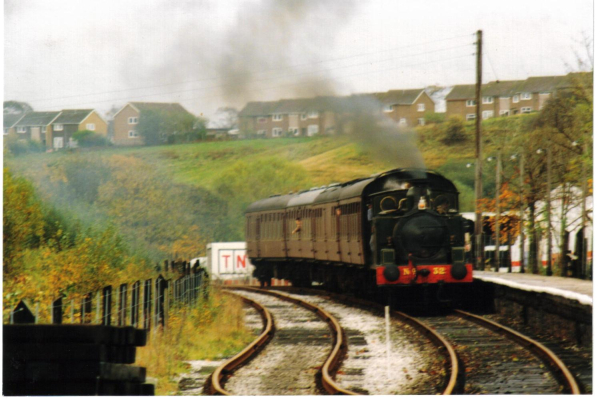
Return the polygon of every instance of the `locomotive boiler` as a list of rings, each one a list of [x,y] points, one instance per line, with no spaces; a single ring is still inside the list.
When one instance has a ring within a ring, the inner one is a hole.
[[[472,282],[472,266],[468,257],[468,234],[473,232],[473,223],[459,215],[458,191],[452,182],[436,172],[420,169],[397,169],[369,177],[286,195],[276,195],[252,203],[246,211],[246,239],[248,256],[255,267],[254,275],[264,284],[270,283],[272,277],[291,280],[296,286],[307,286],[318,282],[329,288],[347,291],[381,292],[382,287],[403,289],[397,292],[409,294],[411,289],[427,288],[431,292],[440,295],[442,287],[449,288]]]

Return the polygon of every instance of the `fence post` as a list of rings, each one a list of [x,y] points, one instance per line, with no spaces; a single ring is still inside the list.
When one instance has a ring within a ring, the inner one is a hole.
[[[62,297],[58,297],[52,304],[52,324],[62,324]]]
[[[98,324],[100,324],[101,318],[100,320],[101,308],[101,296],[100,291],[97,292],[96,301],[96,319],[95,323]]]
[[[110,326],[111,324],[111,318],[112,296],[112,288],[111,286],[107,286],[103,288],[104,306],[102,324]]]
[[[70,313],[71,317],[71,324],[75,323],[74,322],[74,301],[75,300],[71,299],[71,309]]]

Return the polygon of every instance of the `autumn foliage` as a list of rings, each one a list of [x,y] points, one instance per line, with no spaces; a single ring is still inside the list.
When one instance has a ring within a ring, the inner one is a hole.
[[[50,305],[53,300],[60,296],[78,300],[86,293],[97,290],[106,285],[115,285],[149,275],[147,263],[130,255],[122,240],[111,227],[101,231],[91,229],[81,230],[76,224],[68,225],[57,211],[44,205],[26,179],[14,177],[8,169],[4,169],[3,190],[4,194],[3,277],[4,319],[6,320],[9,312],[21,299],[25,298],[34,303],[38,302],[42,305]],[[43,307],[40,311],[41,321],[48,319],[48,309]]]

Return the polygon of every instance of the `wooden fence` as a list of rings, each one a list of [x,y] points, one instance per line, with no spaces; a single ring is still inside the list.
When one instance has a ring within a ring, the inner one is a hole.
[[[154,327],[167,327],[169,309],[173,305],[193,305],[200,296],[206,296],[207,275],[205,270],[197,266],[191,267],[189,262],[172,262],[165,261],[164,266],[165,272],[171,271],[180,274],[178,279],[167,279],[159,272],[158,277],[122,284],[115,287],[109,285],[88,293],[79,299],[60,297],[54,300],[49,307],[50,321],[44,323],[61,324],[68,323],[126,326],[131,326],[148,330]],[[25,300],[21,300],[15,308],[10,312],[10,324],[41,323],[39,317],[40,306],[37,302],[33,307]]]

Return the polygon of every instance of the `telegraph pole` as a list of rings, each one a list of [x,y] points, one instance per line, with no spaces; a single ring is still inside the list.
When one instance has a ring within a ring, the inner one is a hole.
[[[482,147],[481,124],[481,93],[482,71],[482,31],[478,29],[477,34],[476,88],[475,94],[476,100],[476,150],[475,154],[476,160],[475,195],[475,260],[476,264],[475,268],[479,270],[484,270],[483,244],[482,231],[482,214],[479,205],[480,200],[483,194],[482,179]]]

